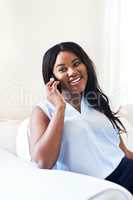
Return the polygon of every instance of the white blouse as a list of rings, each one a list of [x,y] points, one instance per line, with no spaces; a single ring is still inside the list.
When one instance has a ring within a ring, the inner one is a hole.
[[[92,108],[90,104],[86,101],[84,97],[82,97],[81,104],[81,112],[79,112],[72,106],[68,103],[66,103],[65,115],[64,122],[64,127],[62,131],[62,140],[60,152],[58,159],[53,169],[58,169],[67,170],[88,175],[93,176],[100,178],[105,178],[115,170],[124,156],[123,151],[119,148],[120,138],[117,129],[115,130],[112,125],[108,118],[102,113]],[[54,112],[54,107],[51,103],[46,100],[40,101],[37,105],[45,112],[50,120]]]

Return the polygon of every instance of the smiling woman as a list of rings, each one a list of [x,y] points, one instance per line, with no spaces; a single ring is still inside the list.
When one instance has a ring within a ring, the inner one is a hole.
[[[87,69],[84,63],[73,53],[65,51],[59,53],[56,59],[56,61],[54,65],[53,72],[54,76],[61,82],[63,89],[63,90],[67,90],[71,93],[77,93],[79,94],[84,91],[88,80],[88,76]]]
[[[32,161],[36,162],[39,167],[42,168],[67,170],[109,180],[123,186],[133,193],[133,175],[128,179],[123,177],[128,177],[130,172],[133,168],[133,153],[128,151],[123,142],[120,135],[122,131],[126,131],[123,125],[115,113],[111,111],[108,98],[102,91],[99,86],[93,63],[83,49],[77,44],[73,42],[63,42],[52,47],[46,52],[43,58],[42,71],[46,92],[46,99],[38,103],[33,110],[30,120],[29,129],[29,138],[30,154]],[[60,90],[57,89],[60,84]]]

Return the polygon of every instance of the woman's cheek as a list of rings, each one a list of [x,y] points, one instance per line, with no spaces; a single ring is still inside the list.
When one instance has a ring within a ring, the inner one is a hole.
[[[68,89],[68,85],[66,83],[62,82],[61,81],[61,85],[62,89]]]

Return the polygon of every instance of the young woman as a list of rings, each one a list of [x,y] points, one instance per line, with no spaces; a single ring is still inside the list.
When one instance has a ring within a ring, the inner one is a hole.
[[[29,135],[30,152],[32,160],[36,162],[40,168],[52,169],[53,168],[67,170],[109,180],[123,186],[133,193],[133,153],[126,148],[121,137],[121,131],[126,131],[120,120],[118,118],[110,109],[108,98],[101,90],[98,83],[93,63],[83,49],[77,44],[73,42],[65,42],[56,45],[48,50],[45,54],[43,58],[42,72],[45,85],[46,94],[47,98],[43,101],[39,102],[33,110],[30,121],[30,137]]]

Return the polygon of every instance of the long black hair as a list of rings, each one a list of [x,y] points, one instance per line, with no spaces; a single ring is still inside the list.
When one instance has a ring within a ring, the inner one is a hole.
[[[90,105],[97,110],[105,114],[107,117],[111,122],[114,128],[117,129],[118,129],[119,134],[122,131],[126,132],[126,130],[124,126],[120,120],[117,116],[118,112],[114,113],[111,109],[109,104],[109,100],[107,96],[103,93],[99,85],[94,67],[94,63],[92,61],[88,56],[84,50],[83,51],[82,47],[77,44],[73,42],[63,42],[56,45],[51,48],[45,53],[43,57],[42,70],[43,79],[45,84],[49,82],[51,75],[52,77],[53,71],[53,67],[55,63],[57,56],[60,52],[65,51],[71,52],[75,54],[87,68],[87,71],[89,76],[88,80],[84,93],[83,93],[89,104]]]

